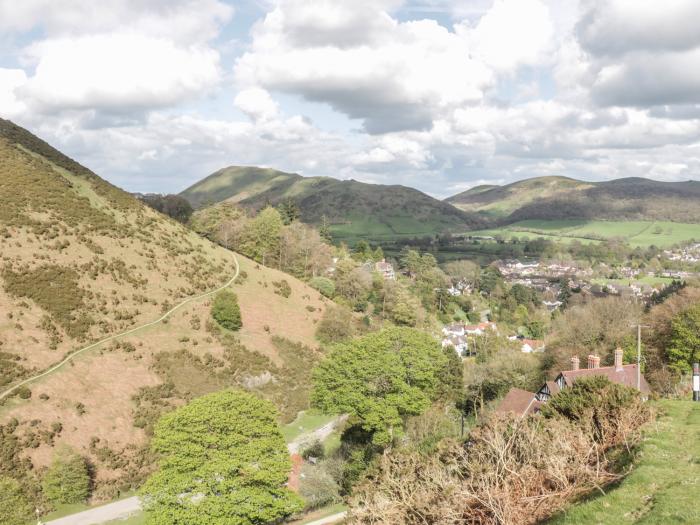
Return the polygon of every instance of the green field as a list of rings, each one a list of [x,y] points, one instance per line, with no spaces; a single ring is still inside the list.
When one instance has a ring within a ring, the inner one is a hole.
[[[700,507],[698,500],[700,489],[700,404],[688,401],[664,400],[655,404],[661,413],[658,422],[650,427],[640,448],[638,459],[634,469],[619,485],[608,489],[606,494],[595,496],[571,508],[565,513],[550,521],[550,525],[613,525],[636,524],[641,525],[700,524]]]
[[[379,220],[375,217],[352,217],[347,223],[330,225],[329,228],[336,242],[346,242],[352,245],[359,240],[374,241],[394,241],[404,238],[409,238],[427,236],[431,237],[440,232],[454,227],[454,224],[444,223],[437,221],[421,220],[411,216],[385,216]]]
[[[472,235],[494,236],[526,238],[531,239],[541,237],[562,242],[570,242],[574,240],[584,243],[600,242],[605,239],[622,239],[633,247],[648,247],[653,245],[663,248],[667,248],[675,245],[687,243],[693,240],[700,240],[700,224],[692,224],[661,221],[626,221],[622,222],[608,221],[564,220],[549,221],[545,220],[528,220],[522,221],[499,228],[467,232]]]

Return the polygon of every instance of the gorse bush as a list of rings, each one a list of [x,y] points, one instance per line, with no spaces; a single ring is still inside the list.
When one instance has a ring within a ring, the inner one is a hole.
[[[221,327],[233,331],[239,330],[242,326],[241,314],[237,296],[232,292],[227,290],[218,293],[214,299],[211,310],[212,316]]]
[[[635,390],[596,380],[556,394],[547,406],[546,417],[538,415],[523,418],[504,416],[488,419],[472,431],[466,444],[449,439],[443,440],[434,452],[427,455],[410,448],[383,455],[376,469],[356,491],[352,501],[350,523],[375,523],[481,525],[528,525],[542,522],[585,494],[620,479],[618,453],[630,449],[638,442],[641,427],[651,419],[650,410],[640,405]],[[584,416],[594,409],[586,403],[600,403],[604,406],[597,412],[598,423],[592,427]],[[572,392],[556,404],[550,404],[566,391]],[[615,431],[595,432],[596,426]]]
[[[309,283],[311,287],[315,289],[320,293],[326,297],[331,298],[335,295],[335,285],[333,281],[325,277],[314,277]]]

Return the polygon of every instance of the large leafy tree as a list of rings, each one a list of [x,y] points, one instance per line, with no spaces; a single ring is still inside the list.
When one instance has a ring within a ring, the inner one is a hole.
[[[55,504],[73,504],[86,501],[90,492],[90,478],[86,460],[72,449],[64,448],[59,450],[44,477],[42,483],[43,492],[47,499]]]
[[[23,494],[20,484],[14,479],[7,477],[0,477],[0,523],[7,525],[26,525],[33,516],[33,509]]]
[[[142,490],[148,523],[152,525],[249,525],[273,523],[294,513],[302,508],[302,501],[285,487],[291,467],[288,452],[277,422],[277,413],[272,404],[246,392],[227,390],[198,398],[161,418],[155,428],[152,448],[160,457],[159,470],[149,478]]]
[[[410,328],[390,328],[336,346],[331,353],[313,372],[314,388],[311,398],[316,406],[329,413],[349,413],[357,419],[362,429],[372,434],[372,443],[383,446],[390,444],[392,440],[402,434],[404,416],[421,414],[439,394],[439,383],[447,365],[447,359],[440,347],[429,335]]]
[[[672,324],[671,341],[667,348],[667,355],[670,367],[679,372],[685,372],[691,370],[694,362],[700,361],[700,304],[697,304],[692,307],[680,313],[673,319]]]

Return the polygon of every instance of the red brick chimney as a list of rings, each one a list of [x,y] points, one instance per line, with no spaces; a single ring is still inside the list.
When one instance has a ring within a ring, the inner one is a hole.
[[[623,350],[619,347],[615,350],[614,355],[614,362],[615,370],[618,371],[622,371],[623,369]]]
[[[592,354],[591,354],[589,355],[588,356],[588,369],[594,369],[599,368],[600,364],[600,357],[596,355]]]
[[[575,371],[578,370],[579,370],[580,365],[580,361],[578,356],[574,356],[572,357],[571,358],[571,369]]]

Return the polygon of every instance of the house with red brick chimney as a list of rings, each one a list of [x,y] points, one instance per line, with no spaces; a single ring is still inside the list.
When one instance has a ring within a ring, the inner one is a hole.
[[[511,412],[519,416],[523,416],[538,411],[541,405],[562,390],[573,385],[577,380],[587,377],[601,376],[606,377],[612,382],[640,390],[644,399],[648,398],[651,390],[646,380],[639,370],[638,364],[623,364],[623,350],[619,348],[614,351],[614,365],[605,367],[600,367],[600,357],[591,353],[587,359],[587,368],[580,368],[580,361],[577,355],[571,358],[571,370],[561,371],[554,380],[545,382],[535,394],[519,389],[512,389],[496,408],[496,412],[506,413]],[[526,397],[526,392],[531,398]]]

